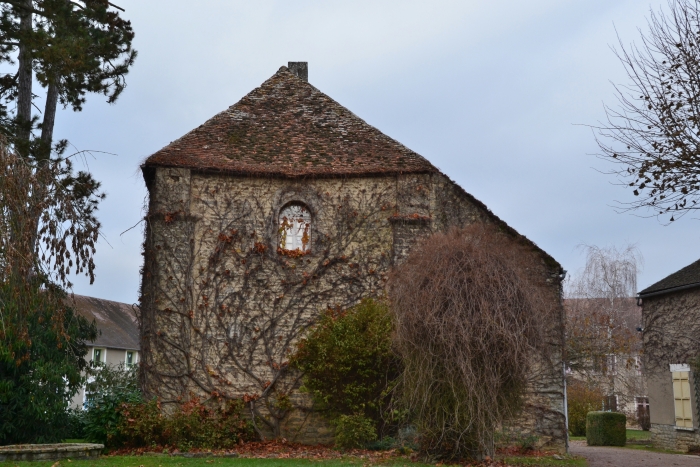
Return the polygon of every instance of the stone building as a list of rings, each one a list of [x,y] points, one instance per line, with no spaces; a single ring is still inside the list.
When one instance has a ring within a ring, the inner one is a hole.
[[[690,449],[697,450],[700,445],[700,399],[700,389],[697,372],[700,367],[700,302],[700,259],[639,292],[638,296],[642,305],[644,330],[643,335],[645,375],[648,388],[652,441],[655,446],[666,449],[685,451]]]
[[[562,268],[554,259],[512,229],[421,156],[371,126],[308,83],[306,62],[297,62],[281,69],[240,101],[146,159],[142,168],[149,194],[141,301],[142,319],[142,383],[145,391],[167,403],[194,396],[204,399],[242,397],[260,433],[303,442],[329,441],[331,433],[305,396],[297,391],[301,377],[286,366],[296,341],[326,307],[350,307],[365,297],[382,297],[389,268],[401,260],[421,238],[433,232],[474,223],[492,223],[533,262],[532,273],[547,289],[554,360],[539,365],[521,428],[533,432],[554,449],[566,448],[565,396],[561,352],[563,344]]]

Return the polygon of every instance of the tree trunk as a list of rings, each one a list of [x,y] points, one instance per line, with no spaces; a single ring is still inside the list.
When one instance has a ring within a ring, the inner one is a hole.
[[[58,86],[53,80],[48,87],[41,135],[42,147],[40,157],[42,160],[46,160],[50,158],[53,132],[57,107],[58,93]]]
[[[24,156],[28,156],[28,143],[31,132],[30,124],[31,118],[32,90],[32,62],[31,51],[25,40],[20,40],[18,59],[18,86],[17,109],[17,121],[20,126],[17,133],[18,140],[25,144],[20,144],[20,153]],[[19,12],[20,18],[20,28],[23,33],[26,33],[32,29],[32,16],[33,0],[24,0]]]

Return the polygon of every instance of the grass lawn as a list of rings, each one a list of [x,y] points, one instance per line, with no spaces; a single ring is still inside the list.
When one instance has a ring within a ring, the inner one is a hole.
[[[313,460],[309,459],[269,459],[247,458],[188,458],[163,456],[149,456],[115,456],[89,460],[60,460],[60,467],[311,467],[351,467],[368,465],[365,459],[354,457],[339,459]],[[556,466],[583,467],[587,465],[585,459],[575,458],[568,458],[561,460],[557,460],[550,457],[535,458],[531,457],[508,457],[503,459],[510,465],[517,466],[535,466],[552,467]],[[52,467],[56,461],[39,461],[33,462],[24,461],[20,462],[0,462],[0,467]],[[411,461],[405,458],[394,458],[379,465],[390,467],[427,467],[430,465]]]
[[[627,429],[626,432],[627,440],[637,440],[639,441],[650,440],[651,435],[651,431],[636,430],[632,429]]]
[[[636,442],[642,441],[649,440],[651,433],[647,431],[632,429],[627,429],[626,434],[627,440],[632,441],[638,441]],[[578,440],[585,441],[587,437],[583,436],[570,436],[570,440]]]
[[[247,458],[189,458],[162,456],[110,456],[97,459],[87,460],[60,461],[60,467],[304,467],[309,466],[342,467],[363,466],[362,459],[333,459],[320,461],[303,459],[269,459]],[[56,461],[37,461],[35,462],[1,462],[0,467],[18,466],[23,467],[51,467]],[[387,464],[396,467],[407,465],[418,466],[423,464],[415,464],[408,460]]]
[[[626,434],[628,443],[624,447],[624,448],[636,450],[642,450],[670,454],[675,454],[684,453],[677,451],[673,451],[655,448],[651,446],[650,440],[651,434],[649,431],[645,431],[632,429],[633,430],[627,429]],[[580,440],[585,441],[587,437],[577,437],[571,436],[569,440]]]

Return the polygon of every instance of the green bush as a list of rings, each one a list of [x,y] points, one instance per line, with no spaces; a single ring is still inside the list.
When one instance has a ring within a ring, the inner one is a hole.
[[[586,432],[587,444],[590,446],[624,446],[626,443],[626,415],[614,412],[588,412],[586,419]]]
[[[64,435],[64,439],[84,439],[85,435],[84,426],[85,422],[84,421],[85,411],[81,408],[76,409],[70,409],[68,412],[68,416],[65,437]]]
[[[0,278],[0,444],[49,443],[57,442],[69,435],[70,424],[68,407],[72,398],[85,382],[84,371],[87,365],[84,357],[87,351],[87,342],[95,339],[98,333],[94,323],[90,323],[65,304],[65,292],[38,274],[31,279],[11,275]]]
[[[336,430],[335,440],[336,446],[343,449],[362,448],[367,444],[377,439],[377,434],[374,422],[363,415],[359,414],[353,415],[340,415],[334,422]]]
[[[119,434],[117,429],[122,419],[119,409],[123,403],[138,403],[143,401],[137,380],[137,370],[134,366],[128,368],[121,364],[117,366],[98,364],[91,368],[92,379],[86,386],[86,404],[85,411],[82,417],[82,424],[83,438],[90,442],[101,443],[111,447],[120,445]]]
[[[399,371],[399,363],[391,348],[392,321],[386,304],[378,300],[366,299],[359,304],[347,310],[328,310],[322,317],[306,338],[302,339],[290,361],[291,365],[304,373],[302,390],[309,392],[320,409],[324,410],[330,421],[335,425],[338,437],[335,441],[340,445],[348,440],[363,439],[372,440],[379,433],[385,434],[386,423],[381,416],[389,404],[389,395]],[[371,437],[367,428],[371,425],[374,431]],[[344,426],[351,432],[343,433]]]
[[[120,422],[117,428],[118,438],[123,445],[130,447],[153,446],[173,446],[184,452],[194,448],[203,449],[228,449],[233,447],[240,441],[250,441],[256,439],[250,421],[243,416],[243,403],[239,400],[231,400],[216,406],[202,404],[198,398],[193,398],[176,407],[173,413],[164,415],[159,404],[155,399],[145,403],[123,404],[119,410]]]
[[[600,410],[602,407],[603,393],[599,388],[582,381],[575,380],[567,381],[567,395],[568,421],[569,431],[572,436],[586,436],[586,415],[590,412]]]

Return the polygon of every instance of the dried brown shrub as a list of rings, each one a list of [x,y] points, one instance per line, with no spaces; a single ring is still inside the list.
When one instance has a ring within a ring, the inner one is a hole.
[[[402,265],[395,269],[390,278],[389,291],[395,323],[395,347],[405,366],[401,385],[402,399],[412,413],[421,438],[421,448],[427,456],[442,458],[473,458],[494,454],[494,433],[500,423],[517,415],[521,408],[536,353],[546,357],[545,319],[547,315],[544,297],[546,284],[537,277],[538,265],[534,256],[515,240],[492,226],[475,225],[445,233],[437,233],[428,238],[420,248],[416,248]]]
[[[95,265],[93,260],[100,224],[95,215],[99,203],[105,196],[99,192],[100,184],[87,173],[74,171],[70,159],[58,158],[37,163],[17,155],[0,137],[0,280],[5,280],[13,274],[23,278],[35,274],[43,274],[57,284],[70,288],[69,276],[71,271],[75,274],[85,274],[93,283]]]

